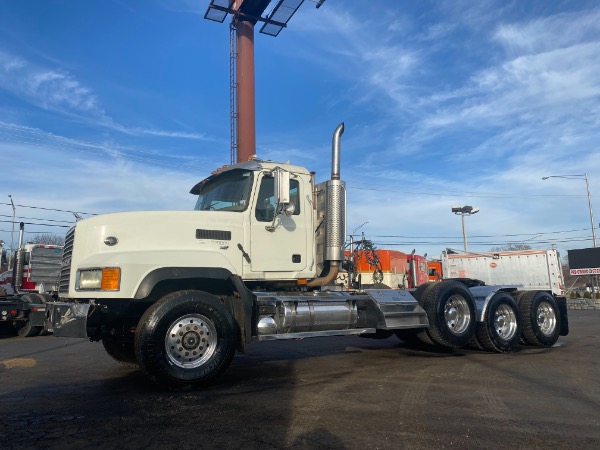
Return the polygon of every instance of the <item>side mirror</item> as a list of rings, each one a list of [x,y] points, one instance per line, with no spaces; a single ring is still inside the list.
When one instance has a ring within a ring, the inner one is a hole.
[[[274,175],[274,191],[277,202],[276,210],[278,215],[292,216],[295,211],[295,205],[291,202],[290,193],[290,173],[278,167],[276,167]]]
[[[274,193],[278,204],[290,204],[290,197],[289,193],[290,189],[290,173],[277,167],[274,172]]]
[[[281,205],[280,213],[288,217],[293,215],[295,211],[295,207],[294,203],[287,203]]]
[[[272,224],[265,227],[268,231],[274,232],[275,226],[276,217],[280,215],[291,216],[295,210],[295,205],[291,203],[290,194],[290,173],[278,167],[273,171],[274,181],[274,194],[276,202],[275,211]]]

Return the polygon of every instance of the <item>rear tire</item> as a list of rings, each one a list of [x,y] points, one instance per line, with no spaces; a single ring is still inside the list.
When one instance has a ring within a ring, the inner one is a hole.
[[[459,348],[467,345],[474,335],[476,327],[476,317],[474,300],[468,288],[462,283],[452,280],[446,280],[428,287],[423,296],[425,304],[424,308],[429,320],[429,327],[427,331],[432,341],[440,345],[452,348]]]
[[[17,332],[20,337],[30,337],[39,336],[43,330],[43,327],[39,326],[31,326],[31,323],[27,320],[23,326],[19,328]]]
[[[436,344],[431,338],[428,333],[427,328],[420,328],[418,329],[401,329],[394,332],[399,339],[411,345],[417,345],[424,344],[428,346],[435,346]],[[437,284],[437,282],[427,282],[415,288],[417,289],[411,293],[414,297],[422,308],[424,304],[425,293],[433,286]]]
[[[24,325],[19,328],[17,332],[19,336],[24,337],[32,337],[40,335],[43,331],[43,326],[32,326],[29,320],[27,320]],[[28,303],[39,304],[45,304],[38,294],[33,293],[31,294],[25,294],[19,297],[23,300]]]
[[[558,304],[552,295],[543,291],[530,291],[523,294],[520,298],[519,307],[523,324],[522,338],[526,344],[544,347],[550,347],[555,344],[559,337],[561,326],[561,318]]]
[[[135,339],[135,354],[142,370],[155,382],[160,386],[175,390],[182,390],[208,383],[222,373],[230,364],[235,353],[240,334],[239,327],[229,312],[217,298],[207,293],[199,291],[178,291],[165,296],[150,307],[141,318],[137,328]]]
[[[478,323],[477,328],[477,341],[483,350],[494,352],[509,352],[514,350],[518,347],[521,334],[521,319],[519,309],[516,303],[510,295],[505,293],[497,293],[490,301],[488,305],[482,322]]]

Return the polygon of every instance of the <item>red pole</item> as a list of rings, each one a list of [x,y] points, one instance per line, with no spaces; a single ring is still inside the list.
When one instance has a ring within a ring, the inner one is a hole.
[[[237,21],[237,62],[236,66],[237,90],[237,162],[242,162],[247,161],[249,157],[256,154],[255,106],[254,49],[254,24],[244,20]]]

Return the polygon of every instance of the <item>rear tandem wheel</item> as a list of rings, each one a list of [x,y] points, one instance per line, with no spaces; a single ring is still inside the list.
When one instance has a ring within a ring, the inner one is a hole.
[[[522,339],[526,344],[544,347],[550,347],[556,343],[560,334],[561,324],[561,318],[558,305],[554,297],[546,291],[528,291],[520,296],[519,307],[523,323]]]
[[[509,352],[515,350],[518,346],[521,333],[521,318],[519,309],[515,301],[512,296],[504,292],[500,292],[493,296],[488,305],[482,322],[478,323],[477,328],[477,344],[484,350],[492,352]]]
[[[467,345],[474,335],[476,327],[475,303],[472,295],[466,285],[460,282],[452,280],[445,280],[428,287],[423,296],[425,309],[429,322],[428,334],[433,341],[439,345],[452,348],[459,348]]]

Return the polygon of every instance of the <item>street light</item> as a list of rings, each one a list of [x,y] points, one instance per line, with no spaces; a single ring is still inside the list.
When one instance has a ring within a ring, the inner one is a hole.
[[[472,215],[478,213],[480,208],[476,208],[468,205],[462,206],[463,207],[456,205],[452,207],[452,212],[456,214],[461,216],[462,226],[463,239],[464,243],[464,251],[468,253],[467,245],[467,241],[465,229],[465,224],[464,219],[465,215]]]
[[[597,244],[595,230],[592,205],[589,183],[587,173],[582,174],[571,175],[554,175],[543,177],[542,176],[542,180],[546,180],[550,178],[580,179],[585,179],[587,191],[588,202],[592,233],[593,241],[593,247],[596,248]]]
[[[546,180],[550,178],[578,179],[584,179],[586,183],[587,195],[588,199],[589,211],[590,218],[593,242],[593,247],[596,248],[597,244],[595,229],[593,214],[592,203],[590,192],[589,182],[588,178],[587,173],[583,174],[567,175],[554,175],[543,177],[542,176],[542,180]],[[595,301],[595,288],[594,277],[592,274],[592,297]]]

